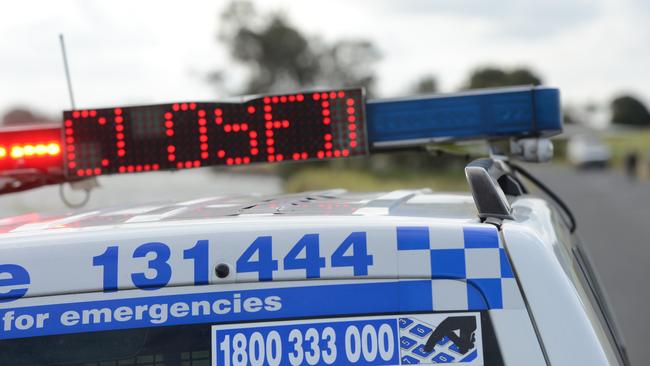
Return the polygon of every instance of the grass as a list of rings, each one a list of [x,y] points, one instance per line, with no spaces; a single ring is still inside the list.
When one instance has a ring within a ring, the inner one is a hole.
[[[307,168],[299,171],[291,175],[285,182],[285,191],[290,192],[296,192],[337,188],[341,188],[351,191],[383,191],[399,189],[409,189],[430,188],[437,191],[464,191],[468,190],[463,169],[445,169],[429,173],[405,170],[398,170],[387,173],[382,173],[366,170],[346,168],[342,169],[320,168]]]
[[[635,151],[639,153],[641,158],[645,158],[650,152],[650,130],[637,130],[633,131],[630,131],[614,133],[610,135],[605,139],[610,148],[612,153],[612,161],[615,166],[622,166],[624,161],[625,156],[627,153]]]

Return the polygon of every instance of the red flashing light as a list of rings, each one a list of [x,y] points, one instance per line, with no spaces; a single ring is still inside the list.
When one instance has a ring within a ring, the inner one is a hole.
[[[0,171],[9,171],[15,169],[31,168],[44,169],[56,169],[60,172],[63,169],[61,135],[62,130],[60,126],[50,126],[46,127],[38,126],[32,126],[25,128],[7,128],[0,131]]]

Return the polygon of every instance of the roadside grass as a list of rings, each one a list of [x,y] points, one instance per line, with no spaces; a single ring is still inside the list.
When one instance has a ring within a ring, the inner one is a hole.
[[[384,191],[398,189],[409,189],[430,188],[436,191],[468,191],[463,169],[443,169],[429,173],[424,173],[402,169],[394,169],[390,173],[376,172],[371,170],[346,168],[340,169],[318,168],[307,168],[292,174],[285,182],[284,187],[286,192],[295,192],[341,188],[351,191]]]
[[[606,141],[610,148],[612,153],[612,162],[614,166],[619,167],[623,166],[626,153],[635,152],[639,153],[641,159],[648,159],[648,155],[650,154],[650,129],[646,130],[638,130],[613,133],[606,138]]]

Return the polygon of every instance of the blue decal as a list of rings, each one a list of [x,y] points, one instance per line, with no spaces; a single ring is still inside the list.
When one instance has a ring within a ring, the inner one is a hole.
[[[491,226],[479,227],[475,227],[464,227],[463,229],[465,248],[499,248],[498,234],[496,228]]]
[[[432,330],[432,329],[428,327],[421,324],[417,324],[417,325],[413,327],[409,332],[419,337],[424,337],[429,334]]]
[[[477,350],[472,351],[470,354],[466,356],[462,359],[461,358],[460,362],[468,362],[472,361],[477,358],[478,353]]]
[[[30,277],[28,272],[24,267],[14,264],[0,264],[0,303],[12,301],[22,297],[27,293],[30,282]],[[6,292],[1,292],[2,287],[9,287],[9,286],[13,287],[18,286],[26,286],[21,288],[15,288]]]
[[[442,352],[433,357],[433,361],[434,361],[437,363],[449,363],[453,362],[455,358],[443,352]]]
[[[373,265],[373,256],[367,254],[366,233],[364,232],[353,232],[345,239],[332,255],[331,259],[332,267],[353,267],[354,276],[366,276],[368,273],[368,266]],[[352,255],[345,255],[349,248],[352,248]]]
[[[501,277],[504,278],[514,278],[514,276],[506,251],[505,253],[505,249],[501,248],[500,250],[499,248],[500,256],[500,263]]]
[[[397,227],[397,246],[398,250],[413,250],[428,249],[430,248],[429,237],[429,227]]]
[[[401,358],[401,364],[419,364],[420,362],[420,361],[410,356],[406,355]]]
[[[399,321],[399,325],[402,329],[406,328],[413,323],[413,320],[412,320],[408,318],[400,318]]]
[[[468,279],[467,293],[468,295],[468,309],[472,310],[499,309],[503,307],[501,280],[497,278],[493,279]]]
[[[507,278],[514,278],[514,272],[505,249],[499,247],[499,240],[498,231],[493,226],[467,226],[462,228],[464,242],[462,248],[453,247],[432,249],[429,245],[429,235],[427,227],[396,226],[397,251],[421,250],[423,256],[428,255],[430,259],[430,277],[435,280],[461,280],[465,282],[467,298],[459,297],[447,302],[456,301],[459,310],[499,309],[516,305],[508,299],[505,305],[501,280]],[[488,277],[484,277],[483,273],[489,273]],[[473,266],[480,266],[478,270]]]
[[[153,290],[161,288],[168,284],[172,274],[171,266],[167,262],[171,255],[170,248],[165,244],[157,242],[141,244],[134,252],[133,258],[144,258],[150,253],[154,253],[156,257],[148,261],[148,268],[152,270],[156,273],[154,277],[148,278],[144,272],[138,273],[133,273],[131,276],[133,282],[136,287],[145,290]]]
[[[194,261],[194,285],[205,285],[209,283],[209,244],[208,240],[198,240],[195,246],[183,251],[183,259],[190,259]]]
[[[285,270],[298,269],[304,269],[306,272],[306,278],[320,278],[320,269],[326,267],[325,258],[319,256],[319,234],[306,234],[300,239],[284,258],[283,266]],[[304,250],[305,254],[305,258],[298,258],[299,254]]]
[[[278,261],[272,258],[272,236],[260,236],[254,240],[252,244],[248,247],[237,261],[236,264],[237,272],[243,273],[246,272],[258,272],[258,277],[259,281],[271,281],[273,277],[273,272],[278,269]],[[258,259],[256,262],[251,259],[257,251]]]
[[[400,338],[400,347],[403,349],[407,350],[414,346],[417,342],[414,340],[410,338],[403,336],[401,337]]]
[[[424,349],[424,345],[422,344],[420,344],[417,348],[412,351],[415,354],[422,357],[426,357],[433,353],[433,350],[428,352],[427,353]]]
[[[309,286],[235,291],[212,292],[129,298],[11,308],[0,310],[0,325],[5,327],[0,334],[0,339],[136,328],[190,324],[234,322],[269,319],[360,314],[377,314],[432,311],[431,283],[427,280],[415,280],[372,283]],[[14,319],[24,315],[36,319],[39,314],[47,314],[47,318],[40,327],[35,324],[27,329],[19,329],[6,319]],[[399,296],[407,296],[413,299],[404,305]]]
[[[93,257],[93,266],[99,266],[103,267],[103,292],[115,292],[118,288],[118,246],[111,246],[106,248],[106,250],[103,254]]]
[[[465,253],[463,249],[436,249],[430,251],[431,263],[432,278],[466,278]]]

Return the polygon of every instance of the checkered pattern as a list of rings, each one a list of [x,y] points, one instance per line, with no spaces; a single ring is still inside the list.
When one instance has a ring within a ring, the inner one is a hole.
[[[473,225],[460,228],[451,226],[430,228],[426,226],[408,227],[397,227],[396,231],[400,268],[408,268],[409,274],[432,278],[433,310],[471,310],[517,308],[523,308],[523,302],[508,258],[495,227],[484,225]]]
[[[458,347],[446,336],[435,344],[434,351],[428,352],[424,351],[424,345],[431,334],[437,327],[437,325],[426,323],[414,317],[399,318],[400,348],[400,356],[401,364],[421,364],[442,363],[470,363],[476,360],[481,350],[475,346],[482,347],[482,339],[477,339],[476,345],[462,354]]]

